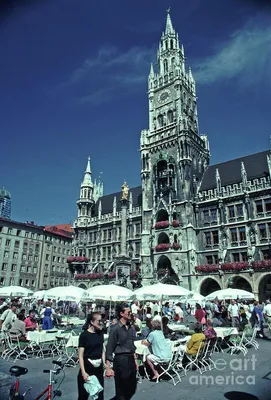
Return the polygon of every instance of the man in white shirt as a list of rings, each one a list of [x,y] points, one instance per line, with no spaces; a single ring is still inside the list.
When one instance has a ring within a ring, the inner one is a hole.
[[[137,301],[133,302],[133,303],[131,307],[132,314],[138,315],[138,312],[140,309]]]
[[[176,316],[175,320],[179,322],[182,322],[183,320],[184,314],[182,309],[181,308],[181,303],[177,302],[179,303],[176,303],[175,308],[175,316]]]
[[[238,305],[237,305],[235,300],[232,300],[230,305],[228,307],[228,319],[231,319],[232,322],[232,326],[234,326],[238,325],[239,321],[239,310]]]

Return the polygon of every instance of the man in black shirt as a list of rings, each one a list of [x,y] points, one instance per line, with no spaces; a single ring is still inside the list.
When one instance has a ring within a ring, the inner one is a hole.
[[[130,325],[131,315],[131,311],[128,305],[123,303],[118,306],[117,311],[119,321],[110,332],[106,352],[106,376],[110,378],[110,377],[114,376],[115,380],[116,396],[116,400],[130,400],[136,391],[137,381],[136,376],[138,368],[135,350],[136,348],[134,344],[134,328]],[[113,360],[113,371],[111,368],[110,364]],[[114,361],[113,358],[113,353],[114,355]]]

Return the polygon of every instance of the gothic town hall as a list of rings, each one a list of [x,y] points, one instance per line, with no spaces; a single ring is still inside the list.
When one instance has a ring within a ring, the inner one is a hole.
[[[181,285],[189,289],[194,289],[205,295],[220,288],[237,287],[253,292],[256,298],[264,299],[271,296],[271,154],[269,150],[210,166],[210,150],[207,136],[199,133],[198,126],[196,85],[191,69],[187,70],[185,64],[184,49],[180,43],[168,12],[165,30],[162,34],[157,53],[157,71],[151,65],[148,79],[149,123],[148,129],[142,131],[140,138],[141,168],[141,186],[130,188],[128,196],[125,232],[126,248],[126,259],[130,259],[129,280],[134,287],[157,281]],[[103,283],[116,282],[116,262],[121,252],[122,229],[121,191],[103,196],[103,184],[92,180],[90,158],[88,160],[77,204],[78,216],[74,223],[75,235],[73,246],[73,257],[67,259],[76,284],[84,288]],[[119,282],[124,277],[119,274]]]

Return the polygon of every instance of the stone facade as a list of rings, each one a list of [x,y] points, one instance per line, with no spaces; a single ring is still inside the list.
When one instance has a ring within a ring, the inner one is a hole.
[[[158,279],[165,282],[180,283],[190,289],[195,289],[205,294],[214,289],[235,286],[253,291],[256,296],[271,292],[271,283],[268,262],[259,263],[261,259],[270,259],[271,205],[271,155],[267,151],[216,165],[209,166],[210,155],[208,137],[199,133],[198,128],[196,87],[191,69],[185,66],[184,47],[179,45],[178,35],[175,31],[168,12],[165,30],[162,34],[157,54],[157,71],[151,66],[148,81],[149,127],[141,132],[140,142],[141,164],[141,187],[131,189],[127,217],[127,255],[131,257],[133,275],[140,271],[144,285]],[[120,254],[121,232],[120,193],[104,196],[97,194],[97,187],[92,184],[89,159],[78,201],[78,217],[74,224],[75,236],[73,247],[73,257],[86,257],[83,264],[77,260],[69,263],[78,284],[84,287],[114,279],[114,259]]]
[[[67,232],[61,231],[55,227],[47,228],[34,225],[34,223],[22,223],[0,218],[0,286],[17,285],[27,287],[33,291],[42,288],[49,288],[57,286],[64,286],[69,284],[70,276],[66,259],[71,253],[72,235]]]

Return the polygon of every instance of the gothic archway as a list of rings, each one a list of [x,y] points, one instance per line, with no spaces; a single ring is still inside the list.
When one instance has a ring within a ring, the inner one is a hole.
[[[200,290],[200,294],[204,296],[206,296],[213,292],[221,289],[221,287],[219,283],[215,280],[211,278],[207,278],[201,283]]]
[[[169,238],[169,236],[165,233],[163,232],[159,234],[158,239],[158,244],[168,244],[170,243]]]
[[[244,278],[239,276],[232,277],[231,284],[227,286],[232,288],[244,290],[252,293],[252,287],[248,280]]]
[[[173,284],[177,284],[179,280],[178,277],[174,271],[172,267],[170,259],[167,256],[163,255],[159,258],[157,265],[157,269],[158,279],[163,283]]]
[[[169,220],[168,212],[166,210],[162,209],[160,209],[157,214],[156,218],[156,222],[167,221]]]
[[[83,283],[81,283],[77,286],[80,288],[84,289],[84,290],[88,289],[87,285]]]
[[[268,299],[271,299],[271,274],[268,274],[263,277],[259,283],[259,290],[258,288],[259,294],[259,299],[260,301],[264,301]]]

